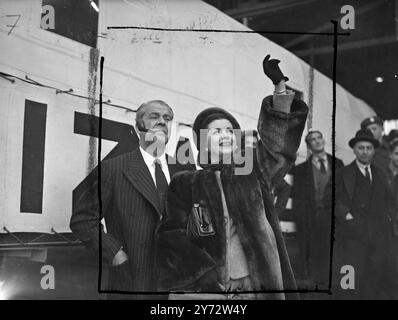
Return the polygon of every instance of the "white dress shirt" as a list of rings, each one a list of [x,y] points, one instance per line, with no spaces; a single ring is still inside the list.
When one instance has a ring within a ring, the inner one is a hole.
[[[358,168],[365,177],[366,177],[366,173],[365,168],[369,168],[368,169],[370,176],[370,180],[373,181],[372,173],[370,163],[369,165],[365,165],[361,163],[357,160],[356,159],[356,163]]]
[[[156,158],[154,157],[150,154],[140,147],[139,148],[141,153],[143,157],[145,163],[149,170],[155,185],[156,187],[155,167],[155,160],[158,159],[160,160],[160,165],[161,163],[162,170],[166,178],[168,185],[170,182],[170,175],[166,158],[165,153],[163,153],[160,157]]]

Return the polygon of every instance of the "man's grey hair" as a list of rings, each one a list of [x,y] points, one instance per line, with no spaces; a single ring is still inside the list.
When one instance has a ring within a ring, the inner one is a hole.
[[[168,108],[169,108],[172,113],[172,114],[174,118],[174,113],[172,109],[167,103],[162,100],[151,100],[141,104],[136,111],[136,123],[140,121],[142,121],[142,117],[144,116],[145,112],[145,108],[153,104],[156,104],[164,106]]]

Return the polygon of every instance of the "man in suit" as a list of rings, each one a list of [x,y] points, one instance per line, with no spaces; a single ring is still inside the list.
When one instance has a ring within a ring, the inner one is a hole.
[[[390,145],[387,136],[383,135],[383,121],[379,116],[375,116],[364,119],[361,123],[361,129],[367,129],[372,132],[374,138],[379,141],[379,146],[375,151],[375,155],[373,156],[372,163],[380,168],[387,176],[388,172],[388,169],[390,161]]]
[[[158,271],[157,250],[155,239],[155,230],[165,213],[165,197],[170,179],[176,172],[190,168],[179,164],[165,154],[165,148],[169,138],[174,114],[171,108],[164,101],[154,100],[141,104],[136,113],[136,130],[139,136],[139,147],[131,152],[102,162],[99,170],[100,176],[101,202],[98,197],[98,179],[78,200],[74,208],[70,224],[71,229],[86,245],[102,255],[104,267],[109,267],[109,276],[107,290],[126,291],[131,292],[156,291]],[[100,221],[104,218],[107,232],[104,231]],[[135,295],[135,298],[152,297]]]
[[[318,130],[310,130],[305,139],[307,146],[311,153],[307,161],[298,165],[292,169],[293,180],[292,195],[292,204],[293,214],[297,224],[298,238],[300,253],[300,270],[297,271],[311,284],[323,289],[327,288],[329,280],[330,258],[330,249],[331,211],[325,209],[323,200],[325,189],[333,174],[333,157],[325,152],[325,141],[322,133]],[[335,169],[345,166],[340,159],[335,158]]]
[[[353,149],[356,159],[350,164],[337,172],[336,179],[335,213],[336,221],[334,269],[336,273],[335,293],[337,298],[371,299],[391,297],[391,279],[388,279],[391,260],[389,256],[389,250],[391,243],[391,227],[390,222],[394,209],[394,202],[385,176],[380,168],[371,163],[379,143],[367,129],[360,129],[349,142],[349,146]],[[340,272],[344,266],[352,266],[354,273],[355,289],[344,289],[340,282],[343,276]]]

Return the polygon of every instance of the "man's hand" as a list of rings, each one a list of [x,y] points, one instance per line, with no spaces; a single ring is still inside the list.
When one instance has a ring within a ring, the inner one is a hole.
[[[269,59],[271,55],[267,55],[263,61],[263,68],[265,75],[269,78],[270,78],[274,85],[280,84],[279,83],[283,80],[288,81],[289,79],[285,76],[283,74],[278,65],[280,62],[280,60],[274,59]]]
[[[112,265],[109,270],[108,286],[110,290],[132,291],[133,287],[132,275],[131,274],[132,270],[128,260],[128,256],[121,248],[114,257],[113,262],[112,260]]]
[[[345,215],[345,220],[348,220],[346,221],[351,220],[355,218],[350,214],[352,213],[347,213],[346,217]]]
[[[113,259],[112,264],[112,266],[116,266],[120,265],[129,259],[126,253],[121,248],[116,254]]]

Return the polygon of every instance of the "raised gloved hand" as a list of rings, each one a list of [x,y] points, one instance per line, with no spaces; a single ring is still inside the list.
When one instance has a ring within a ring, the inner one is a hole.
[[[289,81],[288,77],[284,76],[278,65],[281,61],[277,59],[270,59],[270,55],[268,55],[264,58],[263,63],[263,68],[265,75],[269,78],[270,78],[274,85],[276,85],[282,81],[282,80]]]

